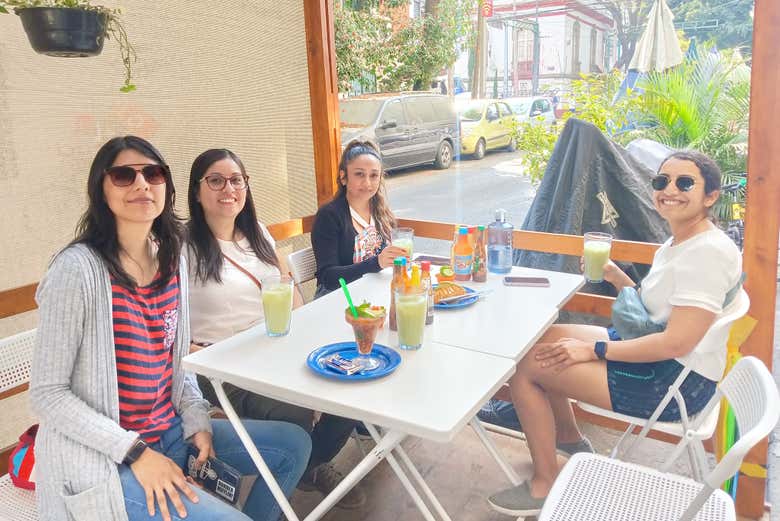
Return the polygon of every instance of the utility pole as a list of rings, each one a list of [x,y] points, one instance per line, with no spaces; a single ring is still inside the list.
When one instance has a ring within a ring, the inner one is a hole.
[[[504,59],[503,82],[503,98],[510,97],[509,86],[509,25],[505,20],[502,25],[504,33]]]
[[[473,99],[485,98],[485,74],[487,51],[487,37],[486,22],[481,9],[479,7],[477,22],[477,34],[474,65],[473,82],[471,89]]]

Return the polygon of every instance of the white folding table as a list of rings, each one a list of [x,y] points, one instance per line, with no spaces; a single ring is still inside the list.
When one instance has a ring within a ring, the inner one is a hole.
[[[500,454],[476,417],[476,413],[514,373],[515,365],[557,317],[558,309],[582,284],[582,278],[568,274],[514,267],[512,275],[547,276],[551,281],[551,288],[503,287],[501,277],[490,275],[487,284],[467,283],[471,288],[486,287],[495,290],[486,298],[473,306],[437,313],[433,325],[426,327],[424,344],[418,351],[400,351],[402,362],[394,372],[384,378],[358,382],[343,382],[318,376],[306,366],[306,357],[314,349],[331,343],[354,340],[351,328],[344,320],[345,300],[340,291],[331,293],[293,311],[291,331],[287,336],[274,338],[266,336],[264,325],[259,325],[184,358],[184,368],[210,378],[223,409],[288,519],[298,521],[297,517],[247,433],[223,391],[222,383],[227,382],[258,394],[311,409],[361,420],[378,443],[345,478],[305,519],[313,521],[321,517],[379,462],[386,458],[427,521],[436,519],[394,455],[399,457],[440,518],[446,521],[450,518],[400,445],[405,437],[411,435],[439,442],[449,442],[468,422],[512,483],[519,484],[519,477]],[[389,270],[368,275],[348,286],[357,305],[363,297],[375,304],[389,306]],[[397,334],[384,326],[375,343],[397,347]]]

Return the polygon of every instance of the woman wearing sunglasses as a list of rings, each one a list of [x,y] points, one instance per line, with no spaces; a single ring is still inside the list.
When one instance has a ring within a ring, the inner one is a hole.
[[[534,470],[531,480],[491,496],[488,501],[495,510],[512,516],[530,516],[538,514],[558,472],[556,453],[594,452],[589,442],[579,431],[569,402],[571,398],[635,417],[649,418],[685,365],[693,368],[680,388],[689,416],[701,411],[712,396],[725,368],[727,331],[720,335],[705,335],[712,324],[737,303],[727,297],[739,288],[742,274],[741,255],[734,243],[709,220],[710,209],[719,197],[721,172],[712,160],[696,151],[675,152],[666,159],[651,182],[654,207],[669,224],[672,235],[656,252],[651,269],[642,282],[639,295],[653,322],[666,325],[662,331],[630,340],[621,340],[613,329],[587,325],[554,324],[518,365],[510,384],[513,402],[527,439]],[[619,291],[637,284],[610,261],[605,267],[604,279]],[[679,421],[681,413],[674,399],[660,416],[661,421]]]
[[[258,221],[245,167],[237,155],[227,149],[211,149],[194,159],[190,174],[188,197],[190,219],[187,225],[188,257],[190,269],[191,317],[193,345],[191,350],[197,350],[234,335],[264,321],[262,295],[262,278],[288,273],[283,258],[275,252],[275,242],[264,225]],[[224,387],[232,406],[240,417],[261,420],[275,420],[295,423],[311,434],[312,446],[310,461],[299,486],[308,490],[317,489],[327,495],[343,478],[330,463],[346,442],[356,422],[324,413],[315,426],[314,411],[255,394],[226,383]],[[354,487],[337,505],[343,508],[357,508],[366,502],[361,487]],[[199,376],[198,382],[206,398],[216,406],[220,404],[211,384],[206,378]],[[294,307],[302,305],[302,299],[297,290],[294,295]]]
[[[207,406],[192,375],[182,371],[181,358],[187,354],[190,344],[186,263],[181,256],[180,224],[173,210],[175,192],[170,172],[159,152],[149,142],[134,136],[116,137],[102,146],[93,160],[87,183],[89,205],[78,226],[76,240],[56,255],[38,289],[39,318],[30,389],[32,407],[41,421],[36,442],[37,476],[36,495],[41,520],[94,520],[247,519],[277,520],[279,509],[262,479],[255,481],[242,513],[191,484],[184,472],[189,445],[193,446],[199,464],[215,454],[244,474],[258,473],[231,425],[225,420],[209,421]],[[290,493],[299,479],[309,455],[310,442],[304,430],[288,423],[244,422],[285,492]]]

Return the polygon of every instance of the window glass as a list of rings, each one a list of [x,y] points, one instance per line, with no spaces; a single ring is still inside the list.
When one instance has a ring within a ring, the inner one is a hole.
[[[382,121],[386,121],[395,120],[398,125],[406,124],[406,118],[404,114],[403,108],[400,100],[393,100],[387,104],[383,113]]]
[[[411,124],[417,124],[428,123],[436,121],[437,119],[432,102],[434,98],[428,97],[413,97],[411,98],[406,98],[404,101],[406,105],[408,117]]]

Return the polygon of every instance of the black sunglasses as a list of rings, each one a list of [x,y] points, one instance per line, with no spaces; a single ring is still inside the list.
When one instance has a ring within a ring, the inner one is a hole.
[[[696,182],[694,177],[686,175],[681,175],[676,178],[675,183],[676,186],[680,191],[685,192],[692,190]],[[657,191],[662,191],[668,186],[671,181],[670,176],[666,174],[659,174],[652,179],[651,182],[652,188]]]
[[[143,168],[136,168],[142,165],[126,165],[109,167],[105,170],[105,174],[108,175],[112,183],[118,187],[124,187],[132,185],[135,181],[138,173],[142,174],[147,183],[153,185],[158,185],[166,183],[169,172],[168,166],[163,164],[148,164],[141,167]]]

